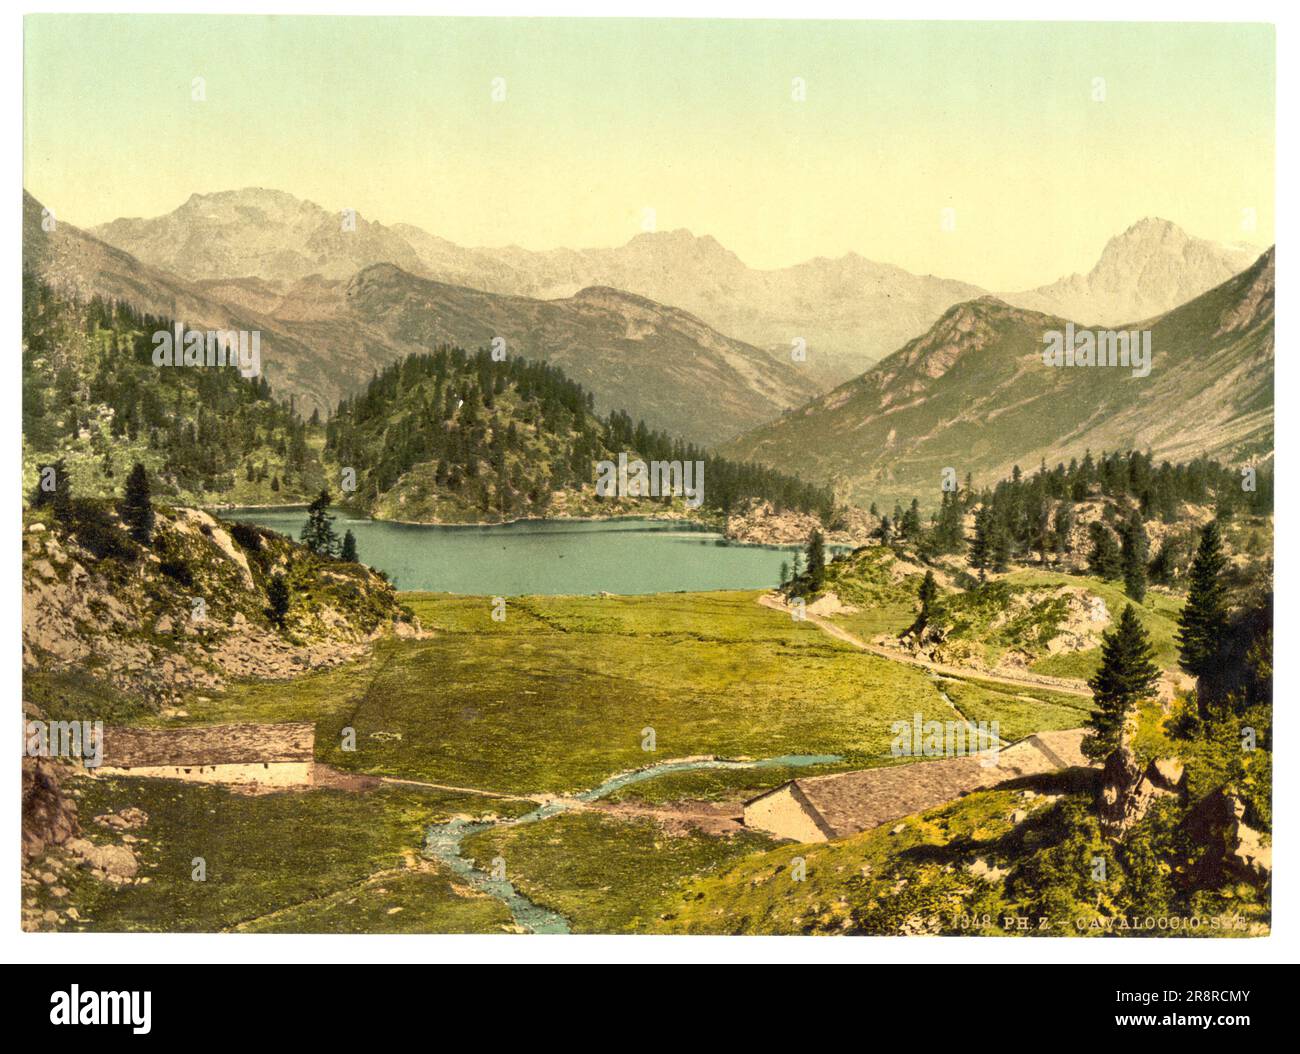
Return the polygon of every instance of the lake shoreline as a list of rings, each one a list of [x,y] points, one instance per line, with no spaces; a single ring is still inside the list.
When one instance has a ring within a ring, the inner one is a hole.
[[[789,566],[795,559],[796,546],[734,541],[712,526],[678,516],[648,516],[521,518],[510,523],[428,524],[354,517],[346,508],[331,507],[337,534],[352,533],[362,563],[386,574],[402,592],[432,591],[474,596],[636,594],[770,588],[780,580],[782,562]],[[214,512],[228,524],[240,520],[296,538],[307,515],[300,506],[280,506],[273,509],[234,506]]]

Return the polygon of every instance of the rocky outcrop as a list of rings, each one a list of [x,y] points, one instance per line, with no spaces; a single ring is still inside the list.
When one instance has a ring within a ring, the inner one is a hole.
[[[418,624],[399,602],[391,584],[362,565],[320,558],[272,531],[246,526],[229,526],[198,510],[157,508],[153,544],[141,548],[128,541],[112,516],[97,530],[118,536],[119,551],[101,557],[91,551],[76,522],[65,524],[53,518],[28,523],[23,542],[23,669],[42,673],[94,669],[96,677],[158,709],[173,704],[192,691],[218,690],[230,677],[288,678],[311,669],[330,667],[361,656],[379,636],[417,634]],[[274,625],[268,613],[267,583],[279,574],[289,583],[291,596],[284,627]]]
[[[62,789],[58,763],[46,758],[24,757],[22,767],[22,851],[24,860],[39,857],[50,848],[66,844],[80,832],[76,803]]]
[[[1117,841],[1135,824],[1144,818],[1154,801],[1163,797],[1185,798],[1187,782],[1184,766],[1176,759],[1155,759],[1143,769],[1132,749],[1125,744],[1107,757],[1103,769],[1098,802],[1099,817],[1103,835]]]
[[[846,510],[848,521],[842,529],[828,532],[815,515],[791,510],[778,511],[769,501],[752,499],[728,517],[724,534],[728,540],[752,544],[778,546],[805,545],[815,529],[821,531],[827,546],[858,546],[867,544],[879,521],[858,509]]]
[[[1271,879],[1271,845],[1265,845],[1263,835],[1245,823],[1246,805],[1230,785],[1217,789],[1195,804],[1184,821],[1184,827],[1194,843],[1205,847],[1205,852],[1190,871],[1189,878],[1194,887],[1213,887],[1228,881],[1245,881],[1257,886],[1266,885]]]

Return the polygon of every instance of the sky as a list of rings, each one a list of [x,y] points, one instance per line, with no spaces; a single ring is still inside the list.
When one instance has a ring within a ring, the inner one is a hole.
[[[61,218],[83,227],[120,217],[163,215],[197,194],[253,186],[281,189],[330,209],[354,208],[368,220],[411,223],[463,245],[585,248],[618,245],[648,228],[710,234],[752,267],[777,267],[849,253],[1009,292],[1090,268],[1108,239],[1144,216],[1160,216],[1203,238],[1265,246],[1273,243],[1274,34],[1265,24],[964,23],[38,15],[25,19],[24,186]]]

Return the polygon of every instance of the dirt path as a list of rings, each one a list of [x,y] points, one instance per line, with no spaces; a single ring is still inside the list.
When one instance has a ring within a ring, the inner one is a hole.
[[[1008,675],[969,669],[930,661],[864,641],[843,628],[817,615],[806,613],[803,621],[812,622],[829,635],[857,648],[887,659],[939,674],[962,679],[976,679],[1021,688],[1038,688],[1091,699],[1093,694],[1086,686],[1057,679],[1016,678]],[[789,609],[769,594],[758,597],[758,604],[789,615]]]
[[[475,788],[384,776],[376,777],[380,782],[391,784],[413,786],[504,800],[527,801],[536,804],[545,804],[553,800],[554,796],[511,794]]]

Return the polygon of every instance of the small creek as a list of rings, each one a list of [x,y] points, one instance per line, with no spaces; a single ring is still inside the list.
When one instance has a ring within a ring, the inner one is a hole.
[[[597,801],[626,786],[671,773],[709,769],[753,769],[779,767],[802,767],[833,763],[842,759],[836,755],[790,755],[750,761],[711,759],[671,761],[617,775],[591,789],[570,797],[557,798],[519,817],[479,822],[459,819],[432,825],[427,829],[424,853],[449,867],[454,874],[505,904],[517,925],[532,933],[550,934],[570,932],[568,920],[563,916],[537,905],[522,894],[507,879],[496,879],[460,854],[464,839],[497,826],[525,824],[545,819],[571,809],[575,804]]]

